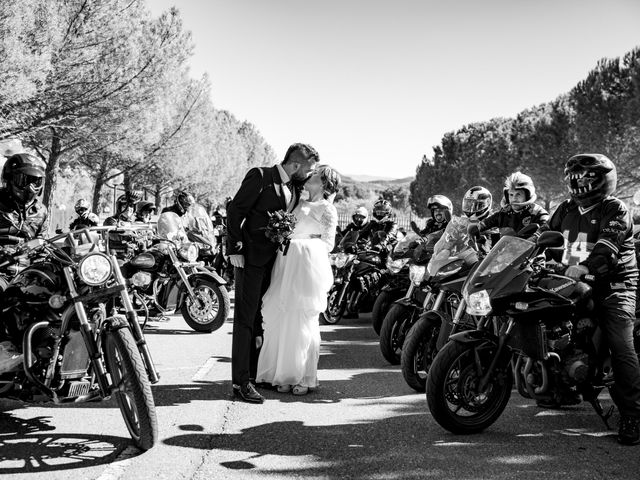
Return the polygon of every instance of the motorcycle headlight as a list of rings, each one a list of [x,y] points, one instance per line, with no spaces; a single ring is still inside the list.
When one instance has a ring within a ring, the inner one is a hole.
[[[103,254],[95,253],[86,256],[80,261],[79,268],[79,275],[81,280],[88,285],[93,286],[101,285],[108,280],[112,273],[112,266],[110,260]]]
[[[131,278],[131,282],[134,286],[139,287],[145,287],[149,285],[152,281],[152,277],[150,273],[141,271],[135,273]]]
[[[423,280],[425,276],[426,270],[426,266],[416,265],[411,265],[409,269],[409,277],[411,282],[416,286],[420,284]]]
[[[401,271],[401,270],[406,264],[409,260],[408,258],[404,258],[393,260],[389,258],[388,257],[386,265],[390,272],[395,274]]]
[[[181,257],[189,262],[196,262],[198,255],[198,248],[195,244],[189,243],[184,243],[180,248],[178,252],[180,257]]]
[[[491,311],[491,306],[489,294],[487,290],[481,290],[470,294],[467,298],[467,305],[466,310],[468,314],[472,315],[476,315],[483,316],[488,315]]]

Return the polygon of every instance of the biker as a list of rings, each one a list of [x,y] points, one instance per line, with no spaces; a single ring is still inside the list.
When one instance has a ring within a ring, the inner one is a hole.
[[[482,221],[490,215],[492,204],[492,196],[488,189],[481,186],[474,186],[467,190],[464,195],[462,203],[462,209],[464,216],[460,217],[453,217],[448,223],[443,234],[434,247],[434,258],[442,259],[446,259],[474,246],[475,242],[483,251],[488,251],[490,244],[490,237],[486,234],[474,239],[469,233],[470,225],[474,225]]]
[[[358,242],[371,241],[373,250],[377,250],[381,252],[386,250],[394,244],[397,240],[398,226],[396,222],[393,218],[391,205],[389,201],[384,199],[378,199],[373,206],[373,219],[364,226],[360,231]]]
[[[135,219],[134,213],[136,203],[135,198],[128,194],[121,194],[116,201],[116,211],[113,216],[107,217],[103,223],[104,226],[129,226]],[[109,243],[109,249],[114,252],[119,259],[123,259],[129,255],[132,244],[137,243],[136,234],[124,232],[110,232],[108,233]]]
[[[616,167],[610,159],[601,154],[579,154],[570,158],[565,165],[564,180],[569,189],[571,198],[560,204],[543,230],[561,231],[568,242],[562,258],[562,263],[568,266],[565,275],[579,280],[588,274],[594,276],[593,290],[595,310],[611,353],[612,368],[615,379],[615,385],[611,392],[612,398],[620,410],[618,441],[626,445],[640,444],[640,369],[633,342],[633,324],[635,319],[636,287],[638,272],[632,235],[633,226],[629,210],[621,200],[613,196],[617,183]]]
[[[46,166],[43,161],[27,153],[21,153],[10,156],[6,161],[2,170],[2,178],[3,186],[0,190],[0,245],[5,246],[3,254],[12,255],[15,251],[9,246],[18,243],[17,238],[27,241],[43,235],[47,216],[47,210],[45,206],[38,202],[37,198],[42,192],[44,184]],[[22,368],[23,356],[9,339],[5,324],[0,320],[0,374],[13,371]]]
[[[431,218],[428,219],[425,225],[425,228],[420,231],[420,235],[424,236],[444,229],[452,217],[453,211],[453,204],[448,197],[441,195],[434,195],[427,200],[427,207],[431,214]]]
[[[517,171],[506,177],[503,193],[503,205],[501,209],[491,214],[476,224],[471,224],[468,231],[473,237],[492,228],[497,228],[501,236],[507,234],[514,235],[524,227],[532,223],[542,225],[548,221],[549,215],[545,209],[535,203],[537,197],[532,179],[521,172]],[[532,232],[531,236],[535,236],[536,232]]]
[[[74,208],[76,213],[79,214],[77,218],[73,220],[69,227],[70,230],[74,230],[87,227],[91,227],[98,226],[99,222],[99,219],[97,215],[90,211],[90,207],[88,201],[84,199],[79,199],[76,203]]]
[[[138,203],[136,210],[136,215],[135,222],[150,223],[152,216],[158,211],[154,203],[146,201],[143,201]]]
[[[163,213],[172,212],[177,214],[179,217],[183,217],[189,209],[195,202],[194,196],[185,191],[179,191],[175,197],[174,204],[168,207],[166,207],[160,212]]]
[[[353,231],[360,232],[369,222],[369,215],[368,210],[363,206],[359,206],[355,211],[352,216],[352,222],[347,225],[341,232],[342,236],[346,235],[348,233]]]

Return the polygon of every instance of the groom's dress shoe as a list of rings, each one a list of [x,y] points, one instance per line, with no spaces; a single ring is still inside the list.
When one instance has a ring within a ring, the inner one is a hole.
[[[260,404],[264,402],[264,397],[256,391],[255,387],[250,382],[240,386],[236,385],[233,385],[233,390],[235,395],[244,401],[250,403],[258,403]]]

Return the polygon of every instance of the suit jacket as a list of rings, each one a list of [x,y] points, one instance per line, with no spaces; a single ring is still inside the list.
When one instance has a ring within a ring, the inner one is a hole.
[[[276,166],[252,168],[246,175],[239,190],[227,207],[227,255],[240,254],[245,256],[246,263],[262,267],[275,257],[278,245],[265,237],[265,228],[268,224],[269,214],[279,210],[287,210],[287,206],[280,174]],[[291,192],[294,197],[294,206],[299,201],[299,189],[297,188]]]

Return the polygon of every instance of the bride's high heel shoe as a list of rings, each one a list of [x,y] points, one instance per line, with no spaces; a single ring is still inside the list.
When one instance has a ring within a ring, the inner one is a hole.
[[[289,393],[291,390],[291,385],[280,385],[278,386],[277,387],[277,391],[280,393]]]
[[[300,385],[295,385],[293,388],[293,394],[296,395],[300,396],[305,395],[308,393],[309,389],[309,387]]]

